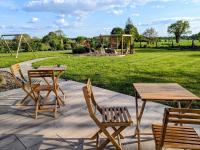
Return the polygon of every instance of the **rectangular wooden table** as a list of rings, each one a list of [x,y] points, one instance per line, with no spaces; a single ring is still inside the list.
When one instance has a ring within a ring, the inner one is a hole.
[[[156,102],[161,101],[159,102],[168,101],[174,101],[178,102],[178,106],[181,107],[181,102],[188,102],[188,104],[186,107],[186,108],[190,108],[193,101],[200,101],[200,98],[196,96],[192,93],[176,83],[135,83],[134,82],[133,87],[135,93],[136,113],[136,117],[137,123],[135,133],[134,137],[135,136],[137,136],[138,140],[138,149],[140,149],[140,134],[141,136],[140,129],[140,124],[145,107],[147,101],[151,101]],[[139,114],[139,110],[138,101],[139,99],[141,99],[143,103]]]
[[[41,66],[36,70],[51,71],[57,72],[57,75],[55,77],[56,84],[57,84],[59,89],[63,95],[65,100],[65,93],[64,92],[60,87],[58,83],[60,76],[64,70],[65,72],[66,70],[66,66],[61,66],[63,65],[59,66]],[[59,105],[61,102],[64,106],[64,101],[62,100],[60,96],[58,96],[59,100],[58,103],[59,101]],[[43,78],[45,82],[49,85],[49,83],[47,79],[45,78]]]

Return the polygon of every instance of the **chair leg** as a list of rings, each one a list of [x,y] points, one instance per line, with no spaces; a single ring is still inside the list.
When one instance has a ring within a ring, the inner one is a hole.
[[[39,100],[38,98],[36,102],[35,115],[35,119],[37,119],[37,115],[39,107]]]
[[[16,104],[21,106],[22,104],[23,106],[26,100],[29,96],[28,94],[23,98],[24,99],[20,101],[20,103]]]
[[[38,95],[36,99],[35,98],[36,102],[35,115],[35,119],[37,119],[38,112],[40,105],[40,92],[37,93]]]
[[[98,130],[90,139],[91,140],[97,139],[96,138],[98,135],[99,134],[103,133],[102,132],[102,130]]]
[[[99,145],[99,134],[97,134],[96,139],[96,147],[100,146]],[[97,133],[98,133],[98,132],[97,131]]]
[[[45,104],[46,102],[47,101],[49,96],[51,92],[51,90],[49,90],[44,99],[45,99]]]
[[[115,146],[117,150],[122,150],[121,146],[119,146],[119,144],[115,141],[115,137],[119,135],[121,131],[122,132],[126,127],[127,126],[121,126],[118,130],[117,128],[117,132],[116,130],[111,136],[110,133],[103,127],[101,128],[103,133],[107,136],[107,140],[102,143],[97,149],[100,150],[104,148],[105,148],[106,145],[110,142]]]
[[[55,105],[54,114],[54,118],[57,118],[57,100],[55,100]]]
[[[120,132],[119,137],[120,135],[120,139],[124,139],[124,137]],[[114,127],[112,127],[114,131],[116,131],[118,130]]]

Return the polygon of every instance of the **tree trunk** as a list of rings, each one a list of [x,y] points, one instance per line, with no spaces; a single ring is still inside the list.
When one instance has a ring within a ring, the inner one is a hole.
[[[195,47],[195,44],[193,39],[192,41],[192,49],[196,48]]]
[[[178,35],[176,35],[176,43],[178,44],[180,41],[180,36]]]

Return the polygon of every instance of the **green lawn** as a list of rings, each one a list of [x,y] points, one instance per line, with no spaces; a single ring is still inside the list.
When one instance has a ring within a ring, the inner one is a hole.
[[[40,62],[34,63],[34,66],[37,67],[41,65],[47,65],[64,64],[68,66],[67,71],[61,76],[64,78],[84,82],[87,78],[91,78],[94,85],[108,89],[131,95],[133,94],[132,89],[132,83],[137,82],[145,82],[149,83],[154,82],[176,82],[180,84],[189,90],[200,96],[200,51],[177,51],[146,49],[141,49],[136,51],[136,55],[128,55],[123,57],[115,56],[105,56],[98,57],[90,56],[74,56],[69,54],[57,52],[39,52],[37,57],[52,56],[60,56],[57,58],[52,58]],[[4,60],[2,60],[2,54],[0,54],[1,58],[0,63],[1,66],[7,66],[16,61],[13,57],[12,60],[6,53],[4,56]],[[30,55],[32,53],[25,53],[20,55],[18,61],[20,61],[35,58]],[[200,104],[194,104],[197,106],[200,108]]]
[[[68,55],[64,56],[59,59],[54,58],[33,64],[36,67],[43,65],[64,64],[68,66],[67,70],[62,77],[65,78],[83,82],[88,78],[92,79],[94,85],[108,89],[131,95],[133,94],[132,89],[132,83],[137,82],[176,82],[180,84],[191,91],[200,96],[200,52],[196,51],[172,51],[147,49],[143,50],[138,50],[135,55],[129,55],[122,57],[117,56],[97,57],[90,56],[90,57],[83,56],[81,57]]]
[[[187,40],[181,39],[179,44],[178,45],[174,39],[173,42],[174,47],[176,47],[180,45],[180,46],[184,46],[189,47],[192,45],[192,40]],[[172,43],[172,42],[167,40],[165,41],[166,40],[162,40],[156,44],[159,44],[157,45],[158,47],[167,48],[171,47]],[[198,47],[200,46],[200,42],[199,40],[195,40],[194,42],[196,47],[197,45]],[[135,47],[139,47],[140,45],[140,43],[138,42],[133,43],[135,44]],[[146,43],[148,42],[143,42],[141,43],[142,47],[143,47],[148,44]],[[148,47],[156,47],[155,43],[154,45],[148,45]]]
[[[27,53],[19,53],[19,55],[17,59],[15,58],[15,54],[14,54],[11,56],[10,54],[0,53],[0,68],[7,67],[8,67],[13,64],[20,62],[29,60],[39,58],[48,57],[61,56],[65,56],[62,54],[66,54],[63,52],[33,52],[35,53],[29,52],[25,52]]]

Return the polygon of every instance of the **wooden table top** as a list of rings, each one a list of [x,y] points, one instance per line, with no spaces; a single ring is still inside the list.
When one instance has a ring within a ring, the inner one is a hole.
[[[196,100],[200,101],[200,98],[195,95],[178,84],[176,83],[134,83],[133,86],[135,90],[136,90],[139,95],[139,97],[143,100],[149,100],[153,101],[164,100],[180,100],[178,101],[184,100],[182,101],[191,100]]]
[[[40,70],[47,70],[60,71],[65,71],[66,70],[66,66],[58,66],[60,67],[56,66],[41,66],[37,69]]]

